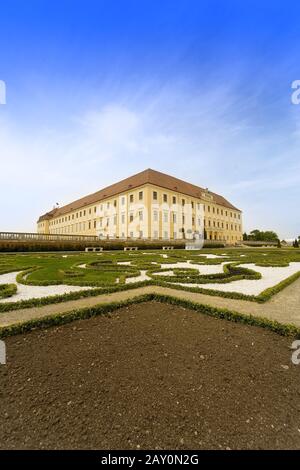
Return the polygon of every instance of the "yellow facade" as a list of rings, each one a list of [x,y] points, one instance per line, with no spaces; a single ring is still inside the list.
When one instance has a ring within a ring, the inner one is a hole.
[[[139,187],[125,191],[113,196],[68,212],[61,215],[40,218],[37,229],[39,233],[79,235],[95,235],[101,238],[122,239],[134,239],[138,238],[171,240],[184,238],[191,239],[195,233],[200,233],[204,226],[205,239],[223,241],[232,245],[242,239],[242,216],[241,211],[216,203],[208,191],[203,191],[198,199],[176,191],[172,191],[152,184],[145,184]]]

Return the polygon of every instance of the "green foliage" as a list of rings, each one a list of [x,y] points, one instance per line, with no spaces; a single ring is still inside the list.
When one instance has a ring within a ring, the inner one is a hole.
[[[234,292],[224,292],[205,288],[205,283],[226,283],[241,279],[260,279],[260,274],[253,269],[246,269],[240,264],[250,264],[265,266],[288,266],[290,262],[300,262],[300,251],[292,248],[270,249],[252,249],[222,248],[222,250],[205,249],[198,251],[174,250],[166,252],[168,258],[161,257],[165,252],[154,250],[133,252],[115,251],[98,254],[88,253],[6,254],[0,255],[0,274],[15,271],[19,271],[17,282],[29,285],[38,285],[42,286],[64,284],[68,285],[89,286],[91,289],[37,299],[32,299],[19,302],[0,303],[0,312],[16,309],[55,303],[122,290],[132,289],[140,286],[155,285],[227,298],[242,299],[259,302],[263,302],[267,300],[291,281],[288,279],[259,296],[246,295]],[[194,268],[193,264],[199,264],[218,265],[225,260],[229,261],[224,266],[224,272],[219,274],[202,275]],[[177,268],[173,270],[175,276],[157,276],[153,274],[162,271],[161,265],[173,264],[190,260],[190,265],[188,269]],[[125,279],[138,276],[141,270],[146,270],[152,280],[127,284]],[[202,255],[214,253],[221,256],[213,259],[207,259]],[[184,287],[173,282],[194,284],[194,287]],[[130,262],[130,266],[118,263]],[[221,258],[224,253],[228,258]],[[86,268],[79,267],[86,264]]]
[[[246,233],[244,233],[243,238],[243,240],[251,241],[270,241],[277,242],[279,239],[278,235],[273,231],[261,231],[257,229],[251,231],[249,235]]]
[[[32,320],[22,323],[0,328],[0,338],[4,338],[15,335],[25,333],[37,328],[46,328],[66,324],[76,320],[86,319],[100,315],[108,314],[124,307],[139,303],[153,301],[184,307],[212,317],[259,327],[265,328],[275,333],[285,336],[291,336],[296,338],[300,338],[300,329],[294,325],[284,324],[264,318],[255,316],[241,314],[237,312],[226,309],[216,308],[206,305],[200,304],[187,300],[176,298],[171,296],[154,294],[146,294],[133,299],[120,302],[113,302],[109,304],[100,305],[72,311],[71,312],[54,315]]]
[[[0,299],[3,298],[7,298],[12,296],[17,293],[17,288],[16,284],[3,284],[1,285],[0,286]]]

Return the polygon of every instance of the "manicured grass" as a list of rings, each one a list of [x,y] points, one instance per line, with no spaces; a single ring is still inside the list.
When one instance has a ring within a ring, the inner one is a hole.
[[[224,319],[229,321],[262,327],[281,335],[300,338],[300,328],[289,324],[284,324],[261,317],[246,315],[226,309],[217,308],[207,305],[200,304],[187,300],[175,298],[171,296],[155,294],[146,294],[129,300],[91,307],[80,309],[65,313],[54,315],[32,320],[22,323],[0,328],[0,338],[4,338],[15,335],[27,332],[37,328],[45,328],[69,323],[76,320],[91,318],[100,315],[107,314],[123,307],[139,303],[153,301],[171,304],[194,310],[200,313],[217,318]]]
[[[59,284],[89,286],[97,289],[74,293],[6,304],[0,303],[0,312],[14,309],[59,302],[109,292],[133,288],[144,285],[158,285],[223,297],[263,302],[298,278],[299,272],[257,296],[206,289],[205,284],[210,282],[219,283],[230,282],[240,279],[258,279],[262,276],[254,270],[246,269],[238,265],[251,263],[261,266],[286,266],[291,262],[300,262],[300,250],[291,248],[277,248],[229,249],[222,248],[218,249],[206,249],[199,251],[176,250],[165,252],[161,250],[131,252],[115,251],[98,254],[88,253],[74,253],[21,254],[17,253],[0,255],[0,274],[16,271],[20,271],[17,282],[30,285],[55,285]],[[226,262],[224,273],[205,275],[201,275],[192,268],[194,264],[215,265]],[[153,274],[162,271],[161,265],[182,262],[191,261],[189,269],[174,269],[175,276],[169,277],[157,276]],[[127,278],[138,276],[141,270],[145,270],[153,280],[131,284],[125,284]],[[203,287],[187,287],[172,285],[168,282],[187,282],[193,284],[203,284]],[[209,259],[198,255],[213,254],[219,258]],[[15,293],[11,286],[2,297],[10,292]],[[130,262],[130,265],[117,263]],[[81,265],[87,265],[84,269]]]

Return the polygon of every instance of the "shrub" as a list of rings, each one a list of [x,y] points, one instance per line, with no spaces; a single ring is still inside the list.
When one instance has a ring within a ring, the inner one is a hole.
[[[4,285],[0,285],[0,298],[5,298],[13,296],[17,292],[17,288],[16,284],[2,284]]]

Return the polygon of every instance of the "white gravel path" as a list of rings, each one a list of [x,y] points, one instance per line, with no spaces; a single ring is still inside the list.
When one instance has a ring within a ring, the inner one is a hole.
[[[224,258],[228,258],[229,256],[225,254],[218,255],[210,254],[199,254],[198,256],[206,257],[208,259]]]
[[[153,273],[153,275],[162,276],[175,276],[174,272],[171,269],[170,271],[166,271],[162,272]]]
[[[138,282],[141,282],[146,280],[150,280],[152,279],[148,276],[146,274],[147,271],[145,270],[141,270],[140,273],[140,275],[135,277],[127,278],[125,281],[126,284]]]
[[[223,273],[224,271],[223,267],[226,263],[224,262],[220,264],[216,265],[191,264],[191,260],[187,260],[186,262],[180,262],[172,264],[167,264],[165,263],[161,264],[161,268],[164,269],[170,269],[179,268],[179,269],[183,268],[183,269],[187,268],[198,269],[201,275],[202,274],[210,274]]]
[[[261,267],[254,264],[244,264],[240,266],[251,269],[262,274],[262,278],[258,280],[250,280],[244,279],[224,284],[212,283],[206,284],[176,283],[176,284],[188,287],[198,287],[226,292],[236,292],[248,295],[258,295],[266,289],[274,286],[296,273],[300,271],[300,262],[291,262],[288,267]]]
[[[49,297],[47,296],[64,295],[62,294],[83,290],[88,290],[92,288],[87,286],[74,286],[64,285],[42,286],[32,286],[20,284],[16,282],[16,277],[20,272],[13,272],[9,273],[0,275],[0,284],[4,284],[11,283],[17,284],[17,293],[11,297],[0,300],[0,302],[5,303],[10,302],[14,302],[36,298]]]

